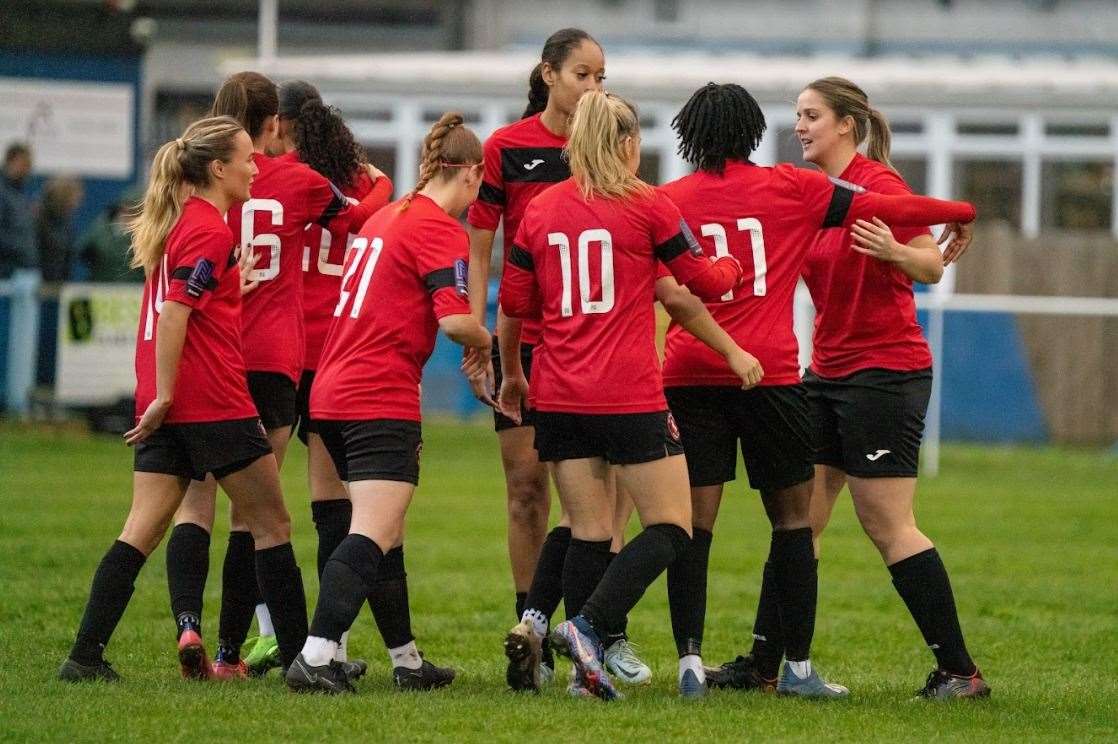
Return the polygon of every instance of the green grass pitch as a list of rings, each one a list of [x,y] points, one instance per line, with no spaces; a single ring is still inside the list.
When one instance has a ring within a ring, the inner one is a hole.
[[[614,705],[567,698],[558,684],[536,697],[516,696],[504,690],[501,640],[514,621],[513,594],[504,543],[506,516],[495,437],[487,426],[428,423],[421,484],[412,507],[405,544],[415,632],[429,657],[460,670],[453,688],[425,695],[395,693],[386,658],[367,608],[354,626],[350,655],[369,659],[372,667],[354,697],[305,697],[288,694],[276,675],[243,684],[191,684],[178,678],[162,546],[150,559],[106,656],[125,677],[124,684],[69,686],[52,679],[71,643],[96,563],[120,529],[130,501],[130,451],[117,441],[67,430],[0,428],[0,739],[25,741],[392,740],[424,741],[647,740],[953,741],[1114,740],[1118,725],[1118,458],[1079,450],[946,447],[941,478],[921,482],[917,510],[923,529],[935,540],[949,567],[969,644],[993,688],[993,699],[976,704],[928,705],[908,700],[933,664],[875,552],[856,523],[848,498],[842,498],[824,543],[814,660],[828,676],[852,688],[850,701],[824,704],[718,691],[690,705],[674,697],[675,665],[663,579],[654,584],[631,616],[630,634],[654,669],[654,683]],[[747,647],[768,531],[756,494],[735,483],[725,500],[713,547],[705,652],[708,662],[721,662]],[[314,534],[305,483],[305,451],[295,444],[283,472],[309,602],[317,595]],[[209,642],[215,641],[225,527],[215,531],[205,614]]]

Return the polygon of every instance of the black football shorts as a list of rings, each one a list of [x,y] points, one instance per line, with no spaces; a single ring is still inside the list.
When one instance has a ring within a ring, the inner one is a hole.
[[[386,480],[407,482],[418,485],[419,464],[422,447],[421,425],[417,421],[393,419],[375,419],[350,421],[316,420],[317,430],[334,463],[341,480],[347,482],[367,480]]]
[[[272,451],[259,417],[245,419],[199,423],[164,424],[145,440],[134,447],[134,471],[173,475],[201,481],[210,473],[219,480],[242,469],[261,457],[270,454]]]
[[[540,461],[548,462],[595,457],[601,457],[611,464],[623,465],[644,463],[683,453],[679,430],[670,411],[621,414],[583,414],[537,411],[535,415],[535,444]]]
[[[284,374],[272,372],[250,371],[247,374],[247,382],[250,394],[255,404],[261,420],[266,430],[271,431],[293,425],[297,419],[296,392],[296,384]]]
[[[687,386],[667,388],[665,392],[669,406],[678,423],[687,458],[690,483],[694,487],[717,485],[735,480],[739,444],[751,488],[765,492],[777,491],[811,480],[814,474],[812,442],[805,389],[801,384],[764,386],[743,390],[737,386]]]
[[[809,369],[804,376],[816,450],[815,462],[837,468],[855,477],[916,477],[925,416],[931,393],[932,377],[930,368],[909,373],[880,369],[867,369],[839,378],[821,378]]]

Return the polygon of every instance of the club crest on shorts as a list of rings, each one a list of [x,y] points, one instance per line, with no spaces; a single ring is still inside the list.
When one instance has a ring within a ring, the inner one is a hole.
[[[674,441],[679,442],[681,439],[680,431],[672,413],[668,411],[666,420],[668,433]]]
[[[267,436],[267,432],[261,420],[257,418],[257,424],[260,434],[266,438]]]

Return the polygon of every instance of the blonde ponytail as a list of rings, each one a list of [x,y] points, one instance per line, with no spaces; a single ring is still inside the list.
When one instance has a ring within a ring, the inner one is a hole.
[[[639,134],[639,120],[634,106],[620,96],[598,91],[588,91],[580,97],[573,116],[567,148],[572,176],[586,200],[598,195],[608,198],[624,198],[638,194],[651,193],[652,189],[629,170],[628,157],[624,141],[628,137],[636,138]]]
[[[165,239],[181,215],[184,203],[194,187],[204,187],[209,184],[209,164],[215,160],[229,162],[235,149],[235,136],[244,129],[230,117],[221,116],[204,119],[194,123],[180,137],[161,145],[153,160],[149,182],[143,198],[128,222],[127,229],[131,236],[132,258],[130,264],[132,268],[143,268],[149,275],[162,259]]]

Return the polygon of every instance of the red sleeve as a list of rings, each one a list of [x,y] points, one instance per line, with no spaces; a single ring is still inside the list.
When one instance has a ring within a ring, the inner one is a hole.
[[[974,206],[966,202],[950,201],[909,194],[891,195],[869,192],[862,187],[806,169],[795,169],[797,180],[801,188],[801,199],[821,228],[848,227],[858,219],[869,220],[876,216],[890,225],[911,226],[924,226],[948,222],[969,222],[975,220]]]
[[[199,234],[184,242],[176,252],[173,266],[169,266],[170,272],[170,282],[165,299],[177,302],[198,309],[203,308],[234,263],[233,254],[235,243],[229,231],[210,230]]]
[[[889,195],[905,195],[914,193],[900,175],[890,170],[884,170],[869,179],[865,185],[868,191]],[[931,235],[931,231],[925,226],[898,226],[891,226],[894,237],[899,243],[906,244],[920,235]]]
[[[436,318],[459,314],[470,314],[467,290],[468,239],[463,229],[456,224],[432,221],[420,226],[422,231],[421,247],[415,254],[416,268],[431,297]]]
[[[655,255],[677,280],[681,284],[686,286],[702,299],[713,301],[737,286],[741,279],[742,269],[737,260],[729,256],[724,256],[713,262],[704,256],[696,239],[673,202],[663,192],[657,192],[652,205],[652,218],[651,231]]]
[[[359,233],[365,222],[376,212],[389,203],[393,189],[393,183],[386,175],[377,178],[368,194],[356,205],[348,207],[348,232],[355,234]],[[343,215],[339,219],[346,219]]]
[[[499,295],[499,305],[508,317],[524,319],[535,319],[541,317],[542,301],[535,272],[534,257],[530,249],[531,242],[526,228],[530,221],[527,213],[519,228],[515,239],[510,248],[501,280]]]
[[[506,198],[501,167],[501,148],[495,137],[491,136],[486,141],[483,148],[484,174],[478,198],[470,207],[467,218],[469,224],[479,229],[495,231],[498,226],[506,205]]]

